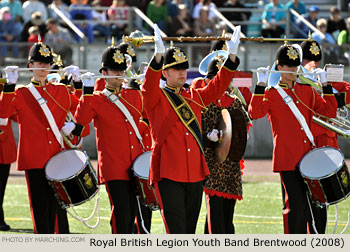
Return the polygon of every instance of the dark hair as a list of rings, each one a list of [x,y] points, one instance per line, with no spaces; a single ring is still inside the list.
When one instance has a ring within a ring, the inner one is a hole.
[[[52,18],[48,18],[45,23],[46,24],[57,24],[58,23],[57,20],[51,17]]]

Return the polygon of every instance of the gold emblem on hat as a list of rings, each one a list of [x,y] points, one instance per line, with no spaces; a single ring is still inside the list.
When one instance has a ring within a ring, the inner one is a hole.
[[[222,49],[222,50],[227,51],[228,51],[226,43],[224,43]]]
[[[187,60],[186,56],[182,53],[184,52],[179,51],[181,50],[177,48],[174,53],[173,56],[176,62],[180,62],[178,61],[182,62]]]
[[[216,65],[219,70],[222,66],[223,64],[223,62],[224,62],[222,57],[215,58],[217,59],[217,64]]]
[[[63,61],[62,63],[61,55],[55,54],[57,53],[52,53],[54,65],[55,64],[58,66],[63,66]]]
[[[127,53],[131,56],[136,56],[136,54],[133,48],[129,45],[128,45],[127,49]]]
[[[298,54],[296,50],[291,47],[288,47],[287,56],[290,58],[288,59],[294,60],[298,58]]]
[[[320,55],[320,49],[314,41],[311,45],[309,51],[310,49],[311,54],[315,55],[316,57],[319,53]]]
[[[125,58],[124,59],[124,55],[119,51],[121,50],[116,50],[113,56],[114,61],[119,64],[123,63]]]
[[[39,52],[41,55],[41,56],[48,57],[49,57],[51,52],[49,48],[44,44],[41,44],[41,46]]]

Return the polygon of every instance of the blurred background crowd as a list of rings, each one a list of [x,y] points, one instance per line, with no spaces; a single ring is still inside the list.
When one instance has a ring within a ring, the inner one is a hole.
[[[25,58],[32,43],[37,42],[40,34],[41,39],[51,46],[55,52],[61,55],[66,65],[72,64],[72,45],[82,43],[81,38],[69,23],[71,21],[86,37],[86,43],[91,44],[101,43],[110,45],[112,36],[118,41],[136,29],[141,30],[144,34],[153,35],[153,30],[143,17],[134,13],[134,7],[138,8],[145,16],[158,25],[167,36],[220,36],[224,30],[229,33],[231,30],[219,15],[223,14],[224,18],[234,25],[242,25],[242,33],[250,37],[285,37],[306,38],[310,36],[321,44],[326,44],[325,56],[327,63],[349,64],[350,27],[349,0],[321,0],[317,1],[281,0],[264,0],[258,1],[244,0],[102,0],[0,0],[0,65],[8,65],[12,60],[6,60],[7,56],[16,63],[16,59]],[[27,42],[25,50],[20,46]]]

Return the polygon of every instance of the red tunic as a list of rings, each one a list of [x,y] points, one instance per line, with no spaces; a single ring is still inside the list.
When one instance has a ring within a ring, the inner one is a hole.
[[[128,172],[134,160],[143,152],[142,147],[137,138],[131,125],[126,119],[124,115],[117,106],[108,99],[105,95],[100,92],[96,92],[93,94],[87,94],[84,89],[84,95],[79,104],[75,116],[76,119],[79,124],[86,124],[93,120],[94,125],[96,132],[96,139],[98,159],[98,167],[97,171],[99,183],[104,183],[113,180],[129,180],[129,176]],[[117,95],[122,98],[120,100],[127,108],[133,117],[137,125],[143,110],[141,95],[141,91],[130,89],[123,89]]]
[[[12,127],[11,119],[15,121],[17,120],[15,114],[8,119],[8,124],[4,126],[0,126],[0,128],[2,131],[2,133],[0,133],[0,164],[10,164],[16,161],[17,153],[17,149],[15,141],[13,132]]]
[[[195,139],[175,114],[173,125],[161,147],[158,141],[162,131],[163,124],[170,112],[175,113],[169,102],[159,87],[159,83],[161,76],[161,64],[157,64],[153,58],[147,70],[144,83],[142,87],[142,92],[146,111],[148,115],[151,126],[151,133],[153,141],[152,149],[159,148],[159,153],[154,151],[151,158],[150,179],[151,184],[155,183],[165,178],[180,182],[196,182],[204,180],[205,176],[209,175],[209,171],[203,155]],[[235,64],[229,58],[217,75],[206,87],[198,89],[188,88],[187,91],[184,87],[180,93],[185,99],[191,107],[200,123],[201,113],[204,106],[209,104],[223,93],[227,88],[232,78],[233,74],[239,63],[238,58]],[[195,78],[194,82],[203,80]],[[159,167],[157,162],[155,160],[159,161]]]
[[[249,106],[249,113],[253,119],[263,118],[267,113],[272,127],[273,141],[274,146],[273,153],[273,171],[275,172],[295,170],[300,160],[312,147],[303,129],[290,109],[288,105],[284,103],[283,99],[275,88],[267,88],[263,94],[265,87],[256,86],[255,93]],[[297,84],[290,90],[286,84],[279,84],[289,96],[291,96],[295,104],[304,117],[310,128],[313,114],[310,109],[306,108],[302,103],[318,113],[326,116],[332,118],[336,116],[337,101],[331,93],[331,86],[324,87],[324,101],[313,88],[307,85]]]
[[[61,151],[61,147],[51,129],[45,115],[40,106],[26,86],[19,87],[14,91],[15,85],[6,85],[1,96],[0,107],[0,118],[6,118],[17,112],[19,131],[19,137],[17,163],[17,170],[39,169],[43,168],[49,159],[56,154]],[[66,119],[67,111],[74,112],[78,102],[78,98],[69,92],[67,88],[64,84],[55,84],[47,83],[43,88],[37,81],[32,81],[33,84],[43,98],[45,99],[59,129],[61,129]]]

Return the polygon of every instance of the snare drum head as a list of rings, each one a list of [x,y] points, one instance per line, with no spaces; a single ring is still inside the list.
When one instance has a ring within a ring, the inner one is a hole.
[[[343,165],[344,160],[344,156],[342,152],[337,149],[330,147],[321,147],[323,148],[318,148],[311,151],[306,154],[302,159],[299,166],[301,173],[303,177],[314,178],[321,178],[332,174],[340,169]]]
[[[149,176],[150,161],[151,155],[151,151],[147,151],[136,158],[133,164],[133,166],[132,168],[136,176],[142,178],[146,178],[146,180]]]
[[[70,150],[62,151],[51,158],[46,165],[45,169],[46,175],[50,180],[55,180],[59,181],[70,177],[76,174],[86,166],[87,161],[87,157],[83,151],[72,149]]]

